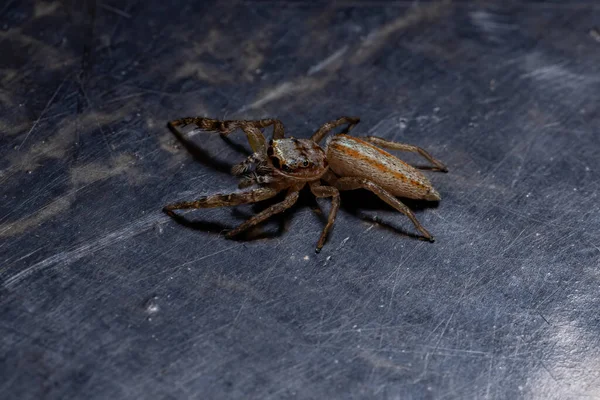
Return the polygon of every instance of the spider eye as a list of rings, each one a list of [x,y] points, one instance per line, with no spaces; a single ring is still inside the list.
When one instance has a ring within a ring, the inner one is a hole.
[[[271,160],[275,168],[279,169],[281,168],[281,164],[279,159],[276,157],[271,157]]]
[[[286,172],[291,172],[292,170],[287,164],[283,164],[281,167],[282,170]]]
[[[307,167],[309,166],[309,162],[306,160],[305,160],[302,165],[304,166],[302,167]]]

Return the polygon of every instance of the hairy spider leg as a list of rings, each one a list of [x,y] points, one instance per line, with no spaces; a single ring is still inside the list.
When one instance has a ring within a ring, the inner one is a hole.
[[[256,153],[254,153],[249,156],[243,161],[235,165],[231,169],[231,173],[236,176],[242,175],[248,171],[252,165],[259,162],[263,160],[261,156]]]
[[[329,232],[333,225],[340,205],[340,195],[337,188],[330,186],[323,186],[317,181],[310,183],[311,192],[318,198],[322,198],[331,197],[332,201],[327,223],[322,232],[316,247],[316,253],[320,252],[328,236]]]
[[[237,192],[226,194],[217,194],[201,197],[196,200],[176,203],[164,207],[163,210],[173,217],[174,215],[173,210],[186,209],[212,208],[233,206],[261,201],[274,197],[280,190],[268,187],[261,187],[251,191],[241,192]]]
[[[336,120],[328,122],[324,124],[312,135],[310,139],[317,143],[321,141],[330,131],[339,126],[345,124],[349,125],[340,133],[347,133],[357,125],[360,121],[360,118],[356,117],[341,117]]]
[[[409,208],[386,190],[368,179],[352,177],[344,177],[332,182],[333,185],[341,191],[353,190],[362,188],[371,191],[393,208],[407,216],[412,222],[418,231],[427,239],[432,242],[434,241],[434,237],[422,226]]]
[[[226,238],[230,238],[264,221],[274,215],[280,213],[293,206],[296,202],[299,196],[299,188],[295,187],[291,187],[288,191],[286,196],[282,202],[275,204],[252,217],[237,227],[226,234]]]
[[[284,137],[284,129],[283,124],[280,120],[274,119],[250,120],[220,120],[201,117],[187,117],[168,122],[173,128],[193,124],[202,130],[218,132],[226,136],[239,128],[246,134],[249,143],[253,151],[257,153],[262,153],[266,152],[267,144],[261,129],[273,125],[273,139],[279,139]]]
[[[435,166],[435,171],[448,172],[447,167],[440,161],[436,159],[423,149],[417,146],[390,141],[379,137],[373,136],[369,136],[360,138],[375,145],[381,147],[390,149],[403,151],[416,153],[428,160],[431,164]]]

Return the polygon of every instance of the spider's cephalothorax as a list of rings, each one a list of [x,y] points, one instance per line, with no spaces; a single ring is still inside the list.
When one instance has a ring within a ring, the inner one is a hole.
[[[306,139],[284,138],[269,141],[266,152],[262,149],[251,155],[245,160],[232,168],[232,174],[241,176],[239,187],[244,188],[256,184],[275,184],[286,187],[289,183],[310,182],[320,178],[328,169],[325,152],[317,143]]]
[[[315,142],[307,139],[284,138],[271,140],[267,150],[267,155],[274,168],[284,176],[305,181],[312,181],[321,177],[327,170],[327,166],[326,155],[323,149]]]
[[[254,153],[245,160],[232,168],[233,174],[243,176],[239,187],[257,186],[252,190],[202,197],[194,201],[176,203],[165,207],[165,211],[172,215],[174,210],[181,209],[218,207],[252,203],[268,199],[285,190],[287,194],[284,200],[266,209],[227,233],[228,238],[234,236],[292,206],[297,200],[299,191],[308,184],[315,197],[331,197],[332,204],[327,223],[318,241],[316,251],[320,251],[333,224],[340,202],[339,191],[363,188],[373,192],[388,204],[408,217],[423,236],[433,242],[433,237],[418,221],[410,209],[395,196],[424,200],[437,201],[442,198],[424,175],[415,168],[384,151],[380,147],[417,153],[427,159],[434,167],[429,169],[447,172],[447,168],[423,149],[415,146],[393,142],[373,136],[357,139],[346,134],[359,122],[359,118],[343,117],[325,124],[308,139],[284,138],[283,124],[278,120],[270,119],[251,121],[223,121],[199,117],[181,119],[170,122],[172,128],[192,124],[204,130],[219,132],[226,136],[240,127],[246,135]],[[328,141],[325,150],[317,144],[333,129],[344,124],[348,125],[345,130]],[[261,129],[273,125],[273,139],[267,143]]]

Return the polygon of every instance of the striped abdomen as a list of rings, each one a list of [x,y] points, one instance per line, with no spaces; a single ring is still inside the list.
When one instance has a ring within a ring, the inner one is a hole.
[[[332,170],[341,177],[358,177],[368,179],[382,187],[395,196],[415,199],[440,200],[440,195],[435,190],[428,179],[418,170],[383,150],[363,140],[343,134],[331,138],[327,148],[327,159]]]

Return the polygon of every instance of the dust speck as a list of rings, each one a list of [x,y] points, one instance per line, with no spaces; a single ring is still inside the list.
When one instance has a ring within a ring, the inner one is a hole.
[[[591,28],[589,32],[590,37],[591,37],[598,42],[600,42],[600,30],[597,28]]]
[[[156,314],[159,310],[160,308],[158,302],[158,296],[152,296],[151,298],[147,300],[144,306],[145,312],[149,314]],[[149,317],[148,320],[152,320]]]

